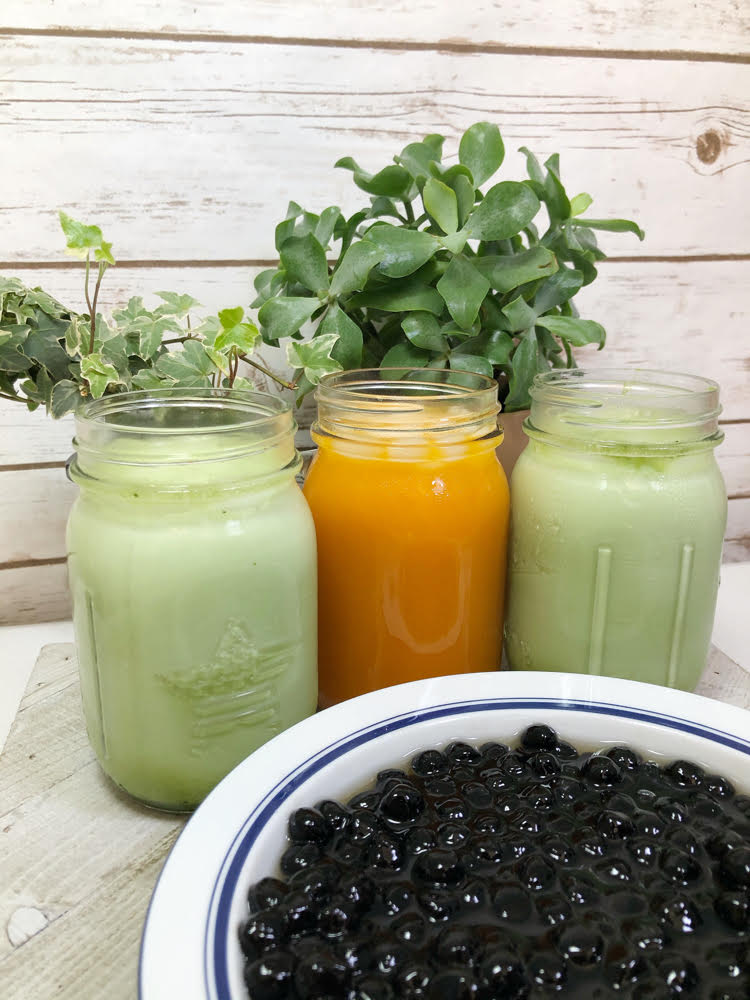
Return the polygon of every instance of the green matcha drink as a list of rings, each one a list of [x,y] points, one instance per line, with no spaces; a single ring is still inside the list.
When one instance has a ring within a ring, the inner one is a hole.
[[[92,405],[77,421],[76,456],[70,473],[82,490],[69,519],[67,542],[84,711],[90,739],[104,770],[121,787],[146,803],[175,810],[193,808],[228,771],[263,742],[315,711],[317,695],[316,648],[316,565],[314,529],[309,510],[294,477],[299,465],[293,443],[294,424],[288,405],[262,393],[216,393],[209,389],[184,393],[127,393]]]
[[[526,425],[530,443],[516,465],[511,482],[511,544],[506,637],[507,654],[512,668],[598,673],[689,689],[695,687],[706,662],[714,615],[727,504],[725,487],[713,453],[722,436],[718,428],[718,386],[705,379],[651,372],[586,372],[573,370],[538,377],[532,390],[532,409]]]

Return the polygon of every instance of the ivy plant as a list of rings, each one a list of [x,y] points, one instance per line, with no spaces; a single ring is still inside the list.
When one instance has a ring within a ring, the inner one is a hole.
[[[81,223],[60,212],[60,220],[69,252],[84,262],[84,296],[88,311],[76,313],[39,288],[28,288],[18,279],[0,276],[0,398],[24,404],[32,410],[44,405],[55,418],[76,409],[82,400],[120,391],[174,387],[254,387],[250,381],[237,373],[243,360],[282,384],[294,388],[251,356],[261,337],[256,325],[245,318],[242,306],[223,310],[216,316],[195,317],[200,305],[192,296],[165,291],[157,293],[161,303],[153,310],[145,308],[142,297],[133,297],[107,320],[97,309],[102,280],[108,268],[116,264],[111,244],[104,240],[100,227]]]
[[[572,300],[578,291],[597,277],[597,263],[604,258],[594,231],[629,232],[643,239],[644,234],[634,222],[622,219],[595,219],[585,215],[593,200],[586,192],[570,198],[562,184],[558,154],[551,155],[543,165],[524,147],[528,177],[520,181],[505,179],[486,187],[504,162],[505,148],[499,128],[490,122],[473,124],[460,138],[457,163],[442,162],[444,137],[434,134],[407,145],[387,166],[371,174],[348,156],[335,165],[351,172],[354,184],[369,196],[369,203],[347,217],[334,205],[315,215],[293,201],[274,233],[280,263],[256,276],[254,303],[263,340],[272,345],[287,340],[287,358],[297,372],[298,398],[304,397],[326,372],[363,367],[448,367],[497,377],[505,410],[526,409],[533,376],[550,368],[575,367],[574,348],[588,343],[604,347],[605,331],[599,322],[581,317]]]

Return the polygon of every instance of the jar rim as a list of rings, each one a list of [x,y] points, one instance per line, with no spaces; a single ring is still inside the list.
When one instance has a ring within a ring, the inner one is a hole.
[[[718,383],[705,377],[691,374],[639,368],[561,369],[537,374],[530,388],[531,408],[527,424],[532,431],[560,439],[586,440],[589,445],[600,449],[640,446],[660,449],[683,445],[715,444],[722,439],[718,419],[721,412]]]
[[[116,393],[88,402],[78,410],[75,416],[78,432],[85,428],[93,430],[100,427],[145,435],[152,434],[176,436],[199,433],[226,433],[252,429],[256,431],[272,426],[287,415],[291,422],[292,405],[280,397],[258,390],[206,387],[176,388],[139,390]],[[206,409],[219,411],[236,410],[238,420],[215,425],[186,421],[184,425],[167,426],[163,423],[134,418],[136,414],[154,416],[160,411],[174,410],[179,406],[195,412]]]
[[[322,378],[315,393],[319,414],[312,431],[334,437],[393,444],[416,444],[427,435],[433,440],[449,443],[497,435],[497,414],[500,408],[497,382],[487,376],[455,369],[439,369],[395,367],[375,369],[358,369],[330,374]]]

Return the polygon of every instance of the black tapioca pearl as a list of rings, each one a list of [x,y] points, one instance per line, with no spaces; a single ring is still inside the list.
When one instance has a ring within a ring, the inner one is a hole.
[[[657,920],[648,918],[641,918],[623,925],[627,936],[638,951],[647,955],[659,953],[663,950],[666,944],[667,936],[664,928]]]
[[[253,915],[241,926],[239,935],[240,945],[243,953],[249,960],[253,961],[268,951],[275,951],[283,947],[288,937],[286,925],[282,914],[275,908],[260,911]]]
[[[347,805],[351,810],[365,810],[372,811],[376,809],[381,797],[381,793],[376,790],[371,790],[358,793],[348,800]]]
[[[454,886],[459,884],[464,876],[464,867],[456,851],[435,848],[430,852],[417,856],[412,869],[413,877],[418,884],[426,886]]]
[[[353,932],[358,924],[358,913],[354,904],[346,899],[340,898],[331,901],[321,908],[318,919],[318,931],[326,939],[335,940]]]
[[[438,826],[436,833],[436,843],[438,847],[446,849],[453,849],[458,847],[467,842],[471,836],[471,831],[467,825],[454,823],[443,823]]]
[[[435,812],[440,819],[447,821],[464,822],[469,818],[471,810],[469,804],[461,798],[456,796],[451,798],[436,801],[434,805]]]
[[[386,821],[392,824],[410,824],[417,821],[425,809],[425,801],[422,795],[414,785],[404,782],[392,785],[384,794],[378,806],[378,812]]]
[[[293,986],[295,963],[293,956],[288,953],[276,951],[268,953],[246,965],[244,972],[244,979],[251,996],[260,1000],[285,1000],[290,994]]]
[[[521,746],[526,750],[533,753],[539,751],[554,752],[558,745],[558,737],[556,731],[547,725],[541,724],[536,724],[527,728],[522,735],[521,740]]]
[[[482,756],[480,752],[476,747],[464,742],[457,741],[450,744],[444,751],[446,759],[454,764],[465,764],[473,765],[479,762]]]
[[[572,761],[578,757],[578,751],[570,744],[564,741],[560,740],[557,745],[554,751],[555,755],[562,761]]]
[[[482,776],[486,787],[494,794],[514,791],[517,787],[517,783],[516,779],[504,772],[496,768],[489,770]]]
[[[291,841],[295,844],[303,844],[309,842],[313,842],[320,845],[325,843],[331,835],[331,829],[323,814],[317,810],[308,808],[299,808],[293,813],[289,820],[288,828]]]
[[[487,807],[492,804],[493,799],[492,792],[482,784],[477,782],[467,782],[463,787],[462,792],[468,802],[475,809],[482,809]]]
[[[522,860],[518,866],[518,876],[525,887],[529,890],[535,892],[550,888],[556,882],[556,871],[554,865],[548,860],[542,856],[535,854]]]
[[[405,881],[398,881],[394,883],[389,883],[383,888],[382,895],[382,899],[386,912],[393,916],[400,914],[414,905],[416,901],[416,890],[412,883]]]
[[[480,813],[470,819],[469,825],[472,831],[476,834],[493,834],[498,833],[503,829],[504,825],[500,817],[492,813]]]
[[[677,895],[660,900],[655,900],[653,908],[657,918],[664,927],[678,934],[694,934],[702,924],[703,920],[695,903],[689,898],[683,895]]]
[[[561,953],[569,961],[579,966],[588,967],[594,966],[601,961],[604,951],[604,940],[601,934],[589,927],[579,926],[571,927],[563,931],[558,943],[558,947]]]
[[[611,760],[624,772],[633,772],[637,770],[642,761],[639,755],[633,750],[626,746],[617,746],[610,749],[606,752],[606,756]]]
[[[688,853],[678,848],[669,847],[662,851],[660,859],[660,868],[669,879],[676,883],[687,884],[696,880],[702,875],[701,865]]]
[[[529,996],[532,986],[522,961],[514,952],[503,948],[499,948],[492,951],[482,962],[479,970],[480,996],[483,1000],[495,1000],[502,997],[511,1000],[524,1000]]]
[[[578,907],[595,905],[600,900],[600,893],[588,874],[578,872],[574,874],[563,874],[559,876],[565,895],[574,906]]]
[[[351,814],[346,836],[353,844],[362,845],[371,840],[382,828],[377,815],[372,809],[354,808]]]
[[[424,942],[426,934],[426,923],[421,914],[414,912],[404,912],[391,922],[391,930],[399,941],[411,947],[420,947]]]
[[[633,881],[633,875],[632,870],[628,863],[622,858],[613,858],[599,861],[595,863],[593,867],[596,874],[604,883],[624,883]]]
[[[531,915],[533,910],[531,901],[527,892],[518,885],[507,885],[498,889],[493,898],[493,908],[499,919],[511,923],[521,923],[527,921]]]
[[[599,814],[596,820],[596,828],[600,835],[609,840],[622,840],[635,834],[635,825],[632,820],[627,814],[612,809],[608,809]]]
[[[566,960],[561,956],[556,955],[550,952],[545,954],[536,954],[529,961],[527,965],[528,972],[533,982],[544,990],[553,991],[559,991],[565,984],[567,977]]]
[[[722,921],[734,930],[741,931],[750,930],[750,897],[747,892],[736,890],[729,890],[718,897],[714,905],[715,911]]]
[[[488,889],[486,883],[479,878],[475,878],[468,881],[464,887],[459,890],[459,901],[460,909],[467,913],[475,913],[484,910],[488,904]]]
[[[701,849],[698,840],[692,832],[684,827],[680,826],[669,831],[666,836],[666,840],[670,846],[675,847],[694,857],[700,854]]]
[[[705,775],[704,770],[695,763],[683,760],[676,760],[671,763],[664,769],[664,773],[671,781],[675,785],[680,788],[697,788],[702,785]]]
[[[362,913],[369,909],[377,895],[377,890],[374,882],[366,874],[357,873],[342,877],[338,887],[338,894],[348,901],[352,903],[358,912]]]
[[[436,973],[432,979],[429,991],[430,1000],[473,1000],[476,994],[476,987],[474,979],[469,971],[462,969],[445,969]]]
[[[491,742],[480,745],[479,749],[482,759],[480,763],[481,766],[488,762],[493,762],[505,756],[509,751],[509,747],[504,744],[496,742]]]
[[[536,910],[542,922],[549,926],[557,926],[570,920],[573,915],[572,906],[560,893],[544,894],[535,900]]]
[[[592,833],[588,831],[582,831],[582,835],[580,840],[574,840],[575,845],[582,855],[586,855],[591,858],[603,858],[607,853],[607,842],[601,835]]]
[[[437,846],[437,836],[435,831],[427,827],[418,827],[409,831],[404,841],[404,849],[407,856],[415,856],[426,852]]]
[[[292,876],[297,872],[315,865],[320,861],[321,853],[319,845],[313,841],[301,844],[293,844],[284,851],[280,863],[281,871],[287,876]]]
[[[713,820],[717,819],[723,815],[721,807],[718,802],[705,793],[698,793],[691,801],[691,812],[694,817],[706,820]]]
[[[422,890],[418,897],[421,910],[430,923],[440,923],[451,919],[460,907],[460,898],[454,891],[440,888]]]
[[[716,833],[709,838],[705,845],[708,853],[713,859],[720,860],[729,851],[744,845],[744,838],[730,828]]]
[[[546,812],[552,810],[555,804],[555,798],[554,791],[546,785],[541,783],[532,783],[526,786],[521,794],[522,799],[527,807],[538,812]]]
[[[340,803],[333,800],[324,800],[317,804],[317,809],[323,816],[329,828],[333,833],[345,830],[349,820],[350,811]]]
[[[731,799],[735,793],[734,785],[724,776],[712,774],[707,774],[703,781],[703,787],[704,791],[718,799]]]
[[[324,857],[318,864],[303,868],[295,873],[290,879],[290,888],[296,892],[301,892],[312,901],[318,903],[328,900],[332,893],[336,891],[340,878],[339,867]]]
[[[290,894],[285,900],[280,909],[284,922],[286,936],[292,938],[308,935],[316,930],[319,908],[304,894],[295,892]]]
[[[667,823],[674,824],[687,822],[690,812],[687,804],[678,801],[670,797],[664,796],[657,799],[655,803],[655,809],[659,816]]]
[[[429,989],[432,979],[432,971],[428,965],[417,962],[408,962],[400,971],[397,976],[397,987],[399,996],[408,1000],[423,1000],[429,996]]]
[[[665,821],[656,813],[651,811],[642,811],[637,813],[633,818],[634,834],[640,837],[653,838],[660,838],[666,829]]]
[[[750,847],[744,846],[738,846],[722,854],[719,866],[719,876],[722,882],[729,887],[736,887],[741,888],[750,887]]]
[[[569,840],[557,835],[551,835],[544,838],[541,843],[541,849],[544,854],[558,864],[562,866],[568,866],[576,862],[577,856],[577,852]]]
[[[657,863],[659,856],[659,848],[655,841],[645,838],[631,838],[627,844],[627,850],[637,863],[644,866],[651,867]]]
[[[540,751],[528,756],[527,763],[532,772],[539,778],[548,779],[560,774],[560,764],[556,757],[550,752]]]
[[[451,796],[455,796],[458,791],[457,785],[451,778],[445,777],[437,777],[426,781],[424,787],[425,793],[432,798],[439,798]]]
[[[346,994],[346,1000],[392,1000],[396,995],[393,988],[390,983],[381,979],[376,976],[365,976],[357,981],[356,985],[350,992]]]
[[[449,767],[449,763],[444,754],[437,750],[433,749],[429,749],[417,755],[411,762],[411,769],[417,775],[424,778],[430,778],[445,775],[448,771]]]
[[[436,953],[439,960],[442,964],[452,966],[471,966],[477,958],[479,945],[471,927],[447,927],[438,934],[436,945]]]
[[[531,772],[524,758],[516,752],[511,752],[499,762],[499,768],[507,775],[517,778],[525,777]]]
[[[370,955],[369,971],[380,977],[393,981],[397,978],[399,971],[412,958],[410,949],[394,938],[393,940],[378,941],[373,944]]]
[[[696,966],[688,957],[678,954],[667,954],[657,962],[657,968],[662,981],[672,990],[673,994],[678,995],[695,991],[701,982]]]
[[[618,992],[628,991],[649,973],[650,968],[645,958],[641,955],[631,955],[615,960],[608,964],[606,972],[606,979],[611,988]]]
[[[376,784],[381,790],[385,790],[385,786],[390,786],[391,782],[401,783],[405,782],[409,783],[409,777],[403,770],[395,768],[386,768],[377,773],[376,780]]]
[[[552,785],[554,798],[556,803],[561,806],[568,806],[580,800],[586,795],[586,790],[582,782],[576,777],[561,775],[555,779]]]
[[[248,894],[248,903],[252,911],[262,910],[278,905],[290,891],[289,887],[286,882],[273,877],[265,877],[250,887]]]
[[[620,783],[623,773],[620,767],[610,758],[606,756],[594,755],[587,760],[580,773],[587,783],[596,787],[611,787]]]

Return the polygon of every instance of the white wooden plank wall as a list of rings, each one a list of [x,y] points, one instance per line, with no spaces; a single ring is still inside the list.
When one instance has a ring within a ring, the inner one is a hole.
[[[631,364],[705,373],[721,382],[726,440],[718,452],[730,499],[727,558],[747,558],[750,553],[750,76],[750,5],[729,0],[690,6],[689,17],[681,0],[572,0],[551,10],[546,0],[481,0],[468,6],[425,0],[381,2],[312,0],[132,0],[128,5],[110,0],[3,0],[0,17],[0,271],[46,288],[81,309],[80,276],[63,254],[56,209],[101,224],[121,263],[107,275],[103,298],[110,307],[161,288],[189,291],[211,309],[250,302],[253,273],[274,258],[273,229],[291,197],[314,210],[335,202],[350,209],[359,201],[348,174],[331,168],[337,157],[350,154],[374,170],[410,139],[434,130],[448,135],[447,150],[455,153],[458,135],[476,119],[498,122],[508,147],[505,177],[520,177],[524,165],[516,147],[527,144],[542,156],[558,150],[569,187],[594,194],[596,214],[634,216],[648,232],[643,245],[627,235],[602,240],[611,257],[579,300],[586,314],[603,322],[609,333],[607,349],[591,358],[594,364]],[[50,619],[66,614],[63,525],[74,491],[63,474],[73,428],[0,400],[0,624]]]

